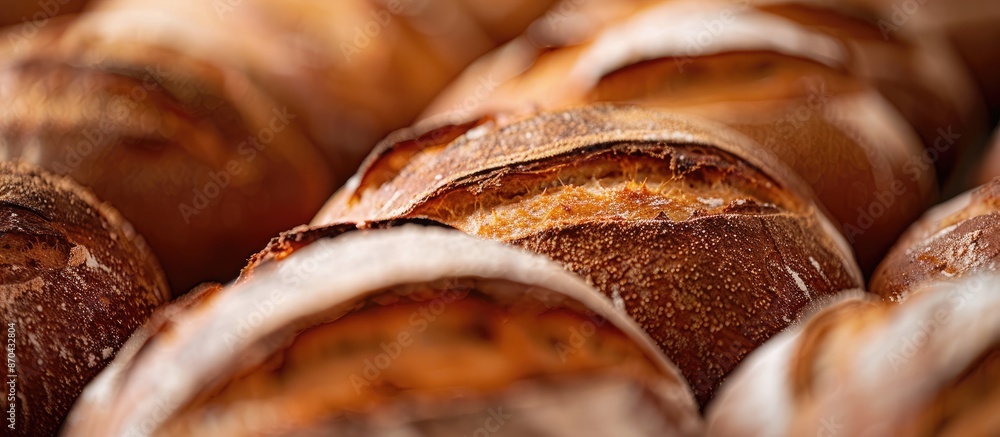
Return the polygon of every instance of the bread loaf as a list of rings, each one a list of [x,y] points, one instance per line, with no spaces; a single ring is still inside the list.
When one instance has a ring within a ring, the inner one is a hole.
[[[847,246],[810,200],[802,183],[753,142],[716,124],[640,108],[595,106],[515,118],[486,119],[477,124],[449,125],[424,133],[418,129],[396,133],[381,144],[354,178],[329,202],[314,224],[422,217],[440,221],[477,236],[507,242],[551,257],[583,276],[639,321],[687,377],[700,403],[706,404],[716,386],[746,353],[793,322],[801,309],[820,296],[861,285],[861,277]]]
[[[746,2],[708,1],[672,1],[648,8],[594,31],[591,39],[563,45],[559,37],[528,35],[476,63],[432,105],[427,114],[475,112],[536,106],[555,108],[592,101],[628,102],[686,112],[725,123],[760,142],[806,180],[855,249],[862,269],[869,274],[896,237],[936,198],[935,167],[949,173],[959,152],[977,136],[981,121],[980,104],[968,77],[948,48],[924,39],[883,41],[874,20],[868,22],[830,9],[809,8],[790,2],[753,6]],[[483,90],[482,79],[490,77],[491,90]]]
[[[906,299],[912,292],[930,284],[979,272],[997,271],[1000,266],[1000,178],[951,200],[930,210],[904,234],[881,263],[871,279],[870,290],[880,295],[887,301],[900,302]]]
[[[1000,86],[995,79],[1000,72],[1000,62],[991,43],[1000,37],[1000,4],[991,0],[957,0],[945,2],[882,0],[849,0],[833,3],[822,0],[797,0],[797,2],[824,6],[835,5],[841,9],[848,9],[858,15],[866,16],[872,21],[876,21],[883,39],[904,39],[916,36],[928,36],[946,41],[956,51],[975,78],[980,91],[985,98],[995,117],[1000,109]],[[754,0],[764,3],[775,0]]]
[[[0,162],[0,321],[5,332],[4,429],[8,435],[54,435],[82,388],[107,365],[134,329],[146,320],[153,308],[169,299],[169,290],[160,268],[142,240],[115,210],[75,183],[24,165]]]
[[[556,435],[612,435],[629,428],[633,435],[699,435],[702,421],[682,377],[635,324],[580,279],[543,258],[439,228],[411,225],[398,228],[356,231],[354,224],[286,233],[259,256],[237,284],[215,292],[176,314],[129,359],[101,375],[85,392],[72,413],[66,435],[277,435],[300,434],[372,435],[473,435],[486,432],[501,436]]]
[[[245,73],[226,65],[194,56],[142,47],[143,60],[128,59],[123,51],[94,53],[83,50],[66,52],[61,48],[76,40],[67,35],[79,20],[63,23],[69,29],[58,29],[53,22],[24,54],[7,60],[0,72],[0,94],[6,103],[0,110],[0,158],[26,161],[72,178],[90,188],[121,211],[145,237],[162,262],[175,292],[182,292],[205,279],[225,280],[235,275],[248,257],[277,232],[307,220],[329,195],[333,181],[322,154],[297,121],[298,115],[263,92]]]
[[[550,2],[524,1],[505,6],[461,0],[427,2],[358,0],[333,2],[303,0],[276,2],[259,0],[184,2],[161,0],[108,0],[95,3],[90,11],[69,22],[48,24],[31,40],[8,47],[0,71],[0,99],[7,103],[0,110],[0,158],[25,160],[76,179],[113,204],[145,235],[163,263],[174,290],[179,293],[204,280],[226,281],[234,277],[247,258],[278,232],[308,221],[381,136],[408,123],[447,80],[477,56],[517,33]]]
[[[982,273],[922,286],[921,291],[900,305],[885,305],[870,298],[850,297],[818,313],[800,328],[775,337],[745,360],[724,385],[707,415],[708,436],[895,435],[998,435],[1000,428],[995,412],[1000,405],[1000,355],[1000,319],[994,316],[1000,309],[1000,276]]]
[[[408,124],[449,80],[475,58],[516,35],[549,7],[555,0],[532,1],[522,0],[501,3],[466,0],[355,0],[332,2],[314,0],[215,2],[175,2],[167,0],[102,0],[69,32],[66,50],[90,52],[95,56],[109,56],[142,66],[155,65],[163,60],[147,53],[150,49],[171,52],[244,70],[254,82],[297,116],[298,121],[329,158],[341,182],[381,137]]]

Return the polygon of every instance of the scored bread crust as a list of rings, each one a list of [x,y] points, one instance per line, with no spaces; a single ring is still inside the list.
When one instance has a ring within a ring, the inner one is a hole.
[[[978,102],[968,80],[944,47],[914,37],[917,41],[884,41],[873,21],[842,14],[834,5],[806,6],[790,2],[752,6],[744,2],[674,1],[644,9],[594,32],[593,40],[551,48],[528,37],[495,52],[473,66],[424,113],[483,112],[538,106],[551,110],[588,102],[628,102],[694,114],[723,123],[749,136],[774,153],[809,184],[854,248],[863,271],[870,273],[894,240],[937,196],[935,164],[943,175],[952,168],[956,156],[977,132]],[[484,96],[480,92],[482,77],[489,77],[496,85]],[[921,140],[930,150],[925,162]]]
[[[301,239],[286,233],[287,241],[308,242],[294,249],[265,250],[282,256],[265,256],[251,269],[253,273],[227,289],[217,290],[179,313],[135,353],[100,376],[83,394],[70,419],[67,435],[120,435],[137,430],[152,434],[177,424],[178,415],[210,399],[234,379],[253,373],[311,327],[336,328],[338,322],[389,310],[421,284],[443,283],[465,284],[489,299],[489,305],[502,307],[533,302],[554,309],[564,308],[587,317],[592,315],[608,322],[605,326],[623,335],[653,373],[654,379],[630,378],[641,385],[645,383],[668,427],[663,432],[671,430],[685,436],[697,433],[700,427],[696,406],[679,372],[659,351],[653,342],[625,315],[577,277],[541,257],[446,230],[412,225],[388,229],[352,232],[347,225],[313,230]],[[365,305],[377,304],[383,309],[365,313]],[[627,362],[610,368],[609,376],[615,368],[630,368]],[[395,298],[387,298],[386,289],[400,294]],[[284,424],[295,424],[295,418],[281,418]],[[422,409],[409,409],[401,418]],[[496,375],[483,374],[484,381]],[[310,407],[304,398],[302,408]],[[186,366],[175,366],[182,359]],[[595,380],[602,379],[599,369]]]
[[[510,243],[552,257],[588,279],[642,325],[684,373],[703,406],[719,383],[744,355],[797,319],[799,313],[815,298],[862,285],[861,276],[843,239],[808,199],[808,191],[776,160],[758,152],[755,143],[714,124],[638,108],[607,105],[544,113],[520,119],[489,119],[461,126],[450,125],[424,134],[399,134],[382,143],[351,182],[329,202],[313,224],[424,218],[439,221],[471,234]]]
[[[586,154],[606,153],[612,156],[634,153],[638,156],[669,162],[671,150],[688,146],[707,149],[705,156],[719,155],[720,159],[731,163],[722,173],[747,181],[742,185],[758,187],[785,208],[801,212],[820,208],[811,203],[809,189],[776,157],[745,137],[719,124],[688,116],[630,106],[601,104],[531,114],[498,115],[459,125],[447,124],[438,128],[434,119],[423,125],[391,135],[377,146],[355,175],[313,220],[313,225],[342,220],[353,221],[393,219],[410,213],[427,200],[458,188],[477,185],[484,190],[490,188],[492,180],[505,175],[531,171],[532,164],[544,169],[550,160],[563,159],[569,162]],[[686,172],[698,164],[683,160],[670,165],[672,171]]]
[[[102,0],[72,28],[64,48],[70,52],[90,52],[90,56],[106,56],[148,59],[147,50],[156,49],[221,63],[240,70],[299,117],[298,121],[326,155],[337,174],[336,183],[340,183],[381,136],[409,122],[449,79],[477,56],[516,35],[555,0],[525,1],[502,5],[468,0],[442,0],[426,3],[350,0],[331,3],[308,0],[289,0],[278,3],[259,0],[244,0],[238,5],[192,2],[164,2],[156,0]],[[398,75],[401,70],[414,71],[414,75]],[[164,61],[155,58],[150,66]]]
[[[25,164],[0,161],[0,310],[6,330],[13,332],[13,354],[16,358],[16,412],[15,435],[54,434],[82,389],[113,357],[135,328],[144,322],[154,308],[168,300],[170,293],[161,269],[142,239],[114,209],[98,200],[92,193],[67,179],[57,177]]]
[[[207,57],[193,48],[184,52],[130,41],[122,46],[92,42],[85,49],[78,47],[88,21],[52,22],[32,40],[30,49],[16,51],[0,66],[0,95],[8,104],[0,109],[0,143],[5,159],[22,160],[76,180],[113,204],[143,234],[163,265],[176,295],[207,279],[224,280],[236,274],[246,258],[278,231],[303,223],[330,194],[335,172],[312,140],[306,136],[297,114],[275,99],[246,72],[218,58]]]
[[[904,233],[875,271],[870,282],[870,290],[890,302],[902,302],[925,285],[975,273],[995,271],[1000,267],[1000,178],[954,198],[928,211]]]
[[[504,5],[468,0],[442,0],[430,2],[352,0],[335,2],[242,0],[239,4],[148,0],[100,0],[84,14],[31,29],[31,39],[13,31],[0,45],[0,101],[0,155],[6,159],[22,159],[77,180],[117,207],[143,233],[161,260],[177,295],[206,280],[223,281],[233,278],[248,257],[278,232],[306,222],[353,170],[374,144],[387,133],[408,123],[448,80],[474,58],[517,34],[554,0],[524,1]]]
[[[869,295],[847,295],[820,311],[799,328],[779,335],[749,357],[727,382],[706,416],[709,436],[812,435],[831,433],[893,435],[996,435],[1000,427],[993,413],[1000,404],[1000,391],[995,381],[1000,370],[1000,324],[993,315],[1000,307],[1000,300],[995,292],[999,278],[993,273],[977,273],[956,280],[924,284],[920,291],[900,305],[885,305]]]

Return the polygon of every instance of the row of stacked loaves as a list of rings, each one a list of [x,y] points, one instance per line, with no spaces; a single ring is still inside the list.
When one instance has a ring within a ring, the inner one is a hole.
[[[16,325],[20,432],[55,433],[72,403],[77,403],[62,432],[68,435],[281,435],[301,433],[384,435],[717,435],[996,433],[998,324],[989,315],[1000,299],[994,297],[998,181],[925,213],[941,193],[967,183],[985,130],[984,94],[942,34],[900,24],[886,30],[881,8],[806,1],[718,2],[691,1],[571,2],[552,9],[519,37],[472,65],[425,109],[423,105],[483,48],[519,32],[498,25],[532,21],[525,7],[487,14],[471,1],[454,20],[478,25],[418,42],[394,32],[414,32],[443,15],[432,0],[395,11],[388,3],[327,7],[305,1],[284,5],[249,0],[230,10],[148,0],[103,1],[81,17],[57,21],[11,52],[0,87],[10,104],[0,118],[4,154],[71,177],[115,205],[136,229],[74,181],[22,164],[4,164],[0,190],[4,315]],[[205,284],[163,306],[193,283],[225,277],[264,237],[307,220],[374,139],[422,111],[431,118],[386,137],[311,222],[274,238],[228,286]],[[355,42],[350,20],[327,28],[334,11],[352,10],[387,34]],[[309,40],[304,47],[233,31],[267,25]],[[484,35],[483,45],[455,42]],[[452,51],[427,48],[451,42]],[[164,261],[165,277],[150,252]]]

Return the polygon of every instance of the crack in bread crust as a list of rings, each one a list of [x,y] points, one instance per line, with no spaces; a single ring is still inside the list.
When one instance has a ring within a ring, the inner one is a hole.
[[[442,221],[472,234],[491,239],[512,240],[556,226],[588,221],[665,219],[672,221],[684,221],[704,216],[737,212],[744,214],[771,214],[795,209],[799,206],[765,176],[728,154],[700,146],[669,147],[664,145],[620,145],[613,148],[590,153],[575,154],[544,162],[509,168],[479,176],[475,180],[455,185],[450,191],[427,200],[408,215]]]
[[[384,168],[395,150],[391,147],[381,147],[382,153],[359,171],[357,182],[348,184],[313,222],[317,224],[347,221],[364,221],[393,219],[409,214],[422,204],[453,189],[482,182],[514,170],[542,169],[566,159],[612,151],[626,155],[635,153],[668,159],[679,150],[705,149],[704,157],[712,154],[729,157],[719,161],[743,162],[739,166],[749,177],[761,179],[760,185],[773,184],[768,190],[789,192],[781,204],[798,211],[805,208],[803,199],[809,198],[808,189],[778,161],[741,135],[708,122],[691,120],[662,112],[610,105],[598,105],[561,112],[543,113],[520,119],[482,123],[446,144],[431,140],[415,153],[407,148],[408,162],[401,168]],[[684,160],[675,160],[674,164],[685,164]],[[443,142],[451,135],[445,131]],[[686,170],[680,167],[671,170]]]

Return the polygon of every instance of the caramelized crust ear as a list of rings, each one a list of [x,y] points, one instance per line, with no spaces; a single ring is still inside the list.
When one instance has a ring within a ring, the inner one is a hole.
[[[85,189],[65,178],[60,178],[24,164],[3,161],[0,165],[0,309],[10,361],[6,374],[14,376],[15,384],[9,387],[14,395],[13,408],[17,415],[13,435],[55,434],[74,401],[87,383],[111,361],[133,330],[145,321],[155,307],[167,301],[170,294],[161,269],[142,239],[116,211]]]

